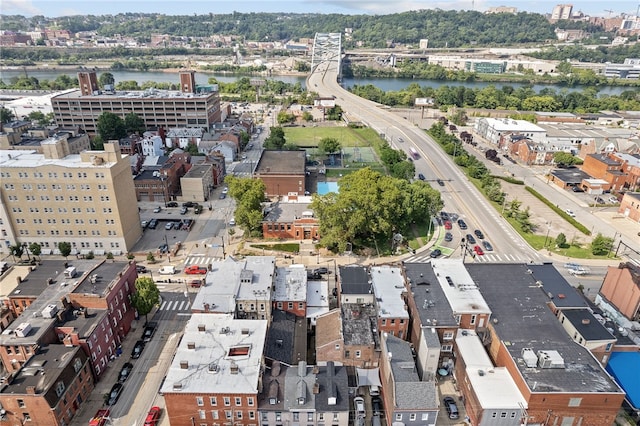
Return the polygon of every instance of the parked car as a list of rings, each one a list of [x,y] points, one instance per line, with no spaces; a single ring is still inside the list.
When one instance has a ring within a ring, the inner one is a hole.
[[[141,226],[144,230],[148,225],[150,223],[146,220],[142,220],[141,222]]]
[[[321,277],[322,276],[318,273],[312,270],[307,270],[307,279],[314,280],[319,280]]]
[[[600,197],[596,197],[595,201],[596,201],[597,204],[605,204],[605,203],[604,199]]]
[[[136,269],[137,273],[147,273],[148,271],[146,267],[142,265],[136,265]]]
[[[179,204],[177,202],[173,201],[167,203],[167,207],[169,207],[173,208],[178,207]]]
[[[445,186],[445,184],[441,179],[437,179],[436,182],[441,186]]]
[[[450,220],[450,216],[449,213],[445,212],[446,211],[441,211],[440,213],[440,217],[443,221]]]
[[[175,266],[171,265],[166,265],[168,266],[163,266],[163,267],[159,269],[158,273],[162,275],[172,275],[176,273],[176,271]]]
[[[181,222],[173,222],[173,229],[178,230],[181,228]]]
[[[363,398],[358,396],[354,398],[354,404],[355,410],[358,416],[365,416],[366,414],[365,404]]]
[[[182,206],[184,207],[181,207],[180,213],[181,215],[185,215],[188,211],[188,208],[186,206]]]
[[[609,203],[613,204],[617,204],[619,202],[617,198],[613,196],[611,196],[608,200]]]
[[[572,191],[577,193],[580,192],[584,192],[584,191],[581,187],[577,186],[573,186],[572,189]]]
[[[126,362],[121,369],[118,377],[118,381],[122,383],[126,381],[130,375],[131,372],[133,367],[133,364],[129,362]]]
[[[145,342],[142,340],[138,340],[135,344],[131,354],[131,358],[135,359],[139,358],[145,346]]]
[[[472,234],[466,234],[467,243],[471,245],[476,244],[476,241]]]
[[[193,288],[199,288],[202,286],[203,282],[202,280],[198,279],[194,279],[189,281],[189,286]]]
[[[197,265],[189,265],[191,266],[186,267],[184,271],[185,274],[190,275],[203,275],[207,274],[208,270],[206,267],[204,267]]]
[[[156,220],[158,219],[152,219],[149,223],[147,227],[150,229],[156,229],[158,221]]]
[[[160,253],[164,253],[168,252],[168,246],[167,244],[163,244],[159,246],[158,249]]]
[[[234,226],[236,225],[235,220],[233,217],[229,222],[229,226]]]
[[[463,219],[458,219],[457,223],[458,223],[459,228],[462,230],[466,230],[468,228],[467,225]]]
[[[430,253],[430,257],[432,258],[436,258],[440,256],[441,256],[442,253],[440,249],[435,249]]]
[[[574,212],[570,209],[566,209],[565,212],[565,213],[571,217],[575,217],[576,216]]]
[[[110,410],[106,409],[101,409],[97,411],[89,422],[89,426],[105,426],[109,420],[109,418]]]
[[[475,245],[473,249],[477,256],[478,255],[484,255],[484,251],[482,249],[479,245]]]
[[[181,205],[184,207],[190,208],[194,206],[195,203],[190,201],[186,201],[188,202],[185,202]]]
[[[228,187],[224,187],[222,191],[222,193],[227,194],[228,192]]]
[[[452,229],[452,225],[451,221],[448,220],[444,222],[444,227],[446,230],[450,230]]]
[[[149,411],[145,420],[144,426],[155,426],[157,423],[160,417],[161,412],[161,408],[157,406],[153,406]]]
[[[484,240],[486,241],[482,241],[482,244],[485,250],[488,251],[493,251],[493,247],[492,246],[489,242],[489,241]]]
[[[443,398],[444,405],[450,419],[458,419],[459,417],[459,412],[456,404],[454,398],[453,398],[449,396]]]
[[[160,213],[162,209],[160,206],[156,206],[158,207],[154,208],[153,213]]]
[[[219,197],[219,199],[225,199],[226,197],[226,193],[221,193]]]
[[[453,234],[449,232],[447,232],[444,237],[444,241],[449,242],[451,242],[453,239]]]
[[[157,323],[153,322],[149,322],[145,327],[143,333],[143,340],[146,342],[150,341],[155,332],[157,325]]]
[[[382,401],[380,397],[378,396],[373,396],[371,400],[373,402],[372,403],[373,416],[380,415],[382,411]]]
[[[475,231],[474,229],[474,233],[477,238],[482,240],[483,238],[484,240],[484,235],[480,230],[476,229]]]
[[[107,404],[108,406],[112,406],[116,404],[122,392],[123,388],[124,387],[122,383],[115,383],[112,387],[109,393]]]
[[[418,175],[418,179],[424,181],[426,180],[426,176],[425,178],[424,174],[420,173]]]
[[[165,230],[169,230],[173,229],[173,222],[167,222],[165,225]]]
[[[327,267],[321,267],[314,269],[314,272],[322,275],[327,274],[331,273],[330,272]]]

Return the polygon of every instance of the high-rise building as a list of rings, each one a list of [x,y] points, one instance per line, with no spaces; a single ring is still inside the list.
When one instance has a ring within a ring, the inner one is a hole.
[[[553,22],[560,20],[566,20],[571,19],[573,6],[572,4],[559,4],[554,7],[552,12],[550,20]]]
[[[71,128],[80,127],[93,136],[97,133],[97,120],[103,112],[111,112],[124,119],[129,113],[134,113],[143,119],[147,128],[187,128],[196,127],[209,129],[221,120],[220,100],[216,85],[208,86],[202,91],[196,87],[194,71],[180,72],[181,91],[150,89],[142,91],[98,91],[95,72],[79,73],[80,90],[58,95],[50,98],[56,122],[60,127]]]
[[[70,154],[66,139],[51,139],[42,143],[43,154],[25,150],[0,150],[0,253],[8,254],[10,245],[37,243],[41,245],[43,254],[56,253],[59,241],[70,242],[73,254],[103,254],[109,252],[116,254],[128,251],[140,237],[142,232],[129,158],[121,155],[117,142],[105,143],[105,151],[85,151],[79,154]]]

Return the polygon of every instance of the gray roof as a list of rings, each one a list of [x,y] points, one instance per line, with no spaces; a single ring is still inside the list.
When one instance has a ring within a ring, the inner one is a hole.
[[[302,217],[303,212],[313,212],[309,209],[310,203],[284,202],[278,202],[271,205],[266,216],[264,217],[263,221],[268,222],[291,222]]]
[[[585,308],[586,309],[579,309],[563,310],[562,313],[571,323],[585,340],[589,341],[610,340],[614,340],[615,338],[612,333],[608,331],[604,325],[600,323],[590,310]]]
[[[282,363],[288,365],[295,365],[301,360],[306,359],[306,348],[307,338],[306,322],[305,318],[297,317],[293,314],[277,309],[272,310],[272,320],[267,333],[265,349],[265,357]]]
[[[305,175],[306,151],[304,150],[264,150],[255,171],[256,174],[261,175],[276,175],[280,174],[297,175]]]
[[[339,272],[340,290],[341,294],[371,294],[372,290],[372,287],[366,267],[355,265],[348,266],[339,266]]]
[[[590,175],[577,168],[571,168],[567,169],[555,169],[551,171],[551,174],[559,179],[564,182],[570,184],[577,184],[581,183],[583,179],[588,179],[592,177]]]
[[[528,265],[528,269],[531,270],[533,279],[536,283],[540,282],[544,291],[549,295],[553,296],[552,303],[559,308],[582,308],[587,307],[587,303],[584,298],[578,293],[577,289],[567,282],[565,278],[555,269],[551,263],[547,263],[540,265],[536,265],[532,264]]]
[[[270,367],[265,368],[262,378],[262,388],[258,395],[258,406],[261,411],[269,410],[276,411],[280,411],[283,409],[285,377],[286,377],[288,366],[284,365],[277,361],[274,361]],[[272,401],[276,403],[273,404],[269,403]]]
[[[395,399],[396,409],[405,410],[418,410],[437,409],[438,405],[438,401],[436,387],[434,381],[428,381],[422,382],[417,374],[415,362],[409,343],[392,335],[387,335],[386,340],[386,349],[391,355],[390,363],[395,385]]]
[[[440,327],[459,327],[453,315],[453,311],[437,278],[430,263],[405,263],[405,273],[409,281],[419,316],[421,327],[428,327],[435,326]]]
[[[116,282],[121,278],[117,275],[121,272],[124,273],[131,265],[126,261],[110,261],[108,262],[104,262],[96,268],[90,271],[91,276],[96,275],[97,279],[94,281],[88,276],[80,278],[78,280],[82,279],[81,283],[74,289],[73,293],[79,294],[83,293],[90,294],[95,294],[106,298],[109,289],[115,281]],[[78,270],[78,277],[85,271]],[[71,266],[76,266],[76,262]]]
[[[379,348],[379,336],[376,329],[377,321],[377,309],[372,305],[350,304],[346,303],[342,305],[342,313],[343,337],[345,345],[374,345]]]
[[[347,370],[345,366],[341,365],[335,365],[333,361],[328,361],[326,366],[320,366],[316,377],[316,381],[319,385],[319,392],[316,397],[316,410],[320,412],[335,411],[349,411],[349,391]],[[335,398],[335,405],[329,405],[330,398]]]
[[[316,380],[311,367],[307,366],[306,362],[302,361],[299,364],[288,369],[285,377],[284,398],[284,409],[294,411],[307,411],[315,408],[315,404],[316,394],[313,393],[313,388]]]
[[[572,341],[558,320],[547,305],[550,300],[543,287],[538,285],[534,276],[529,272],[531,264],[485,264],[475,263],[465,265],[470,274],[481,290],[492,311],[492,326],[510,354],[524,381],[530,389],[539,392],[565,392],[570,393],[623,392],[617,385],[588,350]],[[564,361],[564,368],[528,368],[523,359],[523,349],[531,348],[536,355],[540,351],[557,351]]]

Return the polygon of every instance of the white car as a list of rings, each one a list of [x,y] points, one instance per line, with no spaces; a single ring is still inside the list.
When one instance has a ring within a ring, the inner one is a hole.
[[[366,412],[364,400],[362,397],[355,397],[354,400],[354,404],[355,410],[358,416],[365,416]]]
[[[224,187],[226,188],[223,188],[222,192],[223,194],[227,194],[228,192],[228,187]]]
[[[574,212],[572,210],[568,209],[567,210],[566,208],[565,213],[571,217],[575,217],[576,216]]]
[[[579,267],[581,268],[569,269],[568,272],[571,275],[586,275],[590,273],[590,270],[587,268]]]
[[[229,221],[229,225],[231,226],[235,226],[236,222],[235,224],[235,219],[233,218]]]
[[[608,200],[609,203],[616,204],[619,202],[617,198],[612,196]]]

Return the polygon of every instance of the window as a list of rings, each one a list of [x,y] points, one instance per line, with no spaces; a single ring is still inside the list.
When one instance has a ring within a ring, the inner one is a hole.
[[[203,397],[198,396],[197,398],[196,396],[196,402],[198,406],[204,406],[204,401]]]
[[[334,422],[339,420],[339,414],[336,412],[334,412],[333,415],[333,420]]]
[[[233,416],[233,414],[232,410],[225,410],[225,417],[227,420],[231,420]]]
[[[198,410],[200,420],[201,419],[206,419],[206,414],[205,410]]]
[[[280,412],[276,412],[276,422],[281,422],[282,420],[282,413]]]
[[[224,398],[223,396],[223,401],[225,406],[229,406],[231,405],[230,398],[225,396]]]
[[[249,411],[249,418],[252,420],[256,419],[255,418],[255,411]]]
[[[17,399],[17,403],[19,408],[25,408],[26,406],[24,400],[20,399]]]
[[[505,412],[501,412],[500,416],[501,418],[505,418],[507,417],[507,413]]]
[[[217,398],[215,397],[210,397],[210,405],[215,406],[217,406]]]
[[[398,421],[402,421],[403,416],[402,413],[396,413],[395,420]]]
[[[578,407],[582,404],[581,403],[582,398],[570,398],[568,406],[571,407]]]
[[[59,380],[56,384],[55,391],[57,396],[59,397],[63,394],[65,390],[65,386],[64,382],[60,381]]]
[[[427,421],[428,419],[428,413],[422,413],[421,418],[422,421]]]
[[[241,398],[242,397],[235,397],[235,404],[236,406],[240,406],[242,405]]]
[[[211,414],[212,419],[216,420],[219,419],[218,411],[217,410],[213,410],[212,409]]]
[[[455,334],[451,331],[445,331],[443,334],[443,340],[452,340],[454,335]]]
[[[335,346],[335,350],[340,350],[340,344],[336,344]]]
[[[473,325],[477,322],[476,321],[477,315],[472,315],[471,317],[470,324]]]
[[[313,412],[308,412],[307,419],[308,422],[313,422]]]
[[[410,416],[410,421],[415,421],[417,416],[416,417],[416,413],[411,413]]]
[[[236,419],[241,419],[243,418],[243,414],[242,411],[238,410],[236,412]]]
[[[358,349],[355,353],[356,358],[360,358],[361,356],[361,351],[359,350]]]
[[[288,309],[293,309],[293,302],[288,302]]]
[[[248,406],[253,406],[254,404],[254,399],[253,397],[249,397],[248,396],[247,401]]]
[[[452,352],[452,346],[451,344],[441,345],[441,351],[444,352]]]
[[[299,422],[300,419],[298,418],[300,417],[299,414],[301,413],[297,412],[293,412],[293,421],[295,422]]]

